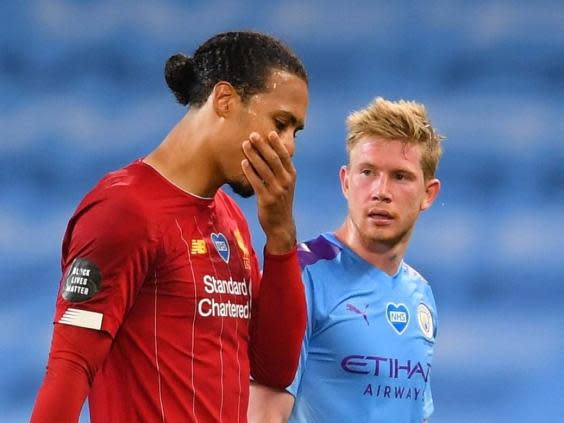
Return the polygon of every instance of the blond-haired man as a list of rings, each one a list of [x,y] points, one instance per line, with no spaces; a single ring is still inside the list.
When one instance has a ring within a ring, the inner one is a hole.
[[[299,252],[308,305],[308,324],[303,342],[299,368],[292,384],[283,392],[256,384],[252,386],[249,413],[251,423],[291,422],[296,423],[370,422],[419,423],[428,419],[434,409],[430,386],[430,373],[437,326],[437,313],[432,291],[425,279],[403,261],[404,255],[420,212],[429,208],[438,195],[440,183],[435,174],[441,151],[441,138],[431,125],[424,105],[409,101],[394,102],[376,98],[370,105],[349,115],[347,147],[349,163],[339,170],[343,193],[348,203],[348,214],[340,228],[301,244]]]

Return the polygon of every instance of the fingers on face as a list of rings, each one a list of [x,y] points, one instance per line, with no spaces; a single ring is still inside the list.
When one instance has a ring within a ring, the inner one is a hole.
[[[280,156],[274,146],[281,141],[275,133],[270,133],[268,139],[261,138],[257,133],[252,133],[249,138],[250,142],[273,174],[277,176],[282,175],[284,170]]]
[[[275,131],[268,134],[268,139],[264,139],[258,133],[252,133],[249,137],[243,144],[243,150],[247,159],[257,175],[268,186],[274,187],[279,185],[286,190],[295,178],[295,170],[290,155]]]
[[[266,183],[272,183],[275,177],[272,171],[268,165],[266,161],[262,156],[259,151],[250,140],[243,141],[243,151],[249,164],[253,171],[261,181],[264,181]]]
[[[252,165],[248,159],[244,159],[241,164],[243,172],[253,189],[256,194],[260,196],[264,195],[266,191],[266,187],[262,179]]]
[[[278,135],[275,131],[271,131],[268,136],[269,143],[271,147],[277,155],[280,162],[283,167],[286,171],[292,172],[295,170],[293,164],[290,153],[289,152]]]

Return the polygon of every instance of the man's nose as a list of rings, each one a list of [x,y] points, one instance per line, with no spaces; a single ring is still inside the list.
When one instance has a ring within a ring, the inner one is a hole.
[[[373,186],[372,195],[372,199],[379,201],[386,202],[390,202],[392,197],[390,191],[389,179],[387,175],[379,175],[375,180]]]
[[[281,140],[283,144],[287,150],[291,158],[293,156],[295,152],[295,137],[292,131],[288,130],[283,134]]]

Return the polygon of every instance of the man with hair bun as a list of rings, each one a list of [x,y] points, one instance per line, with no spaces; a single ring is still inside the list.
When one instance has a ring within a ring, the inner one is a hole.
[[[420,423],[427,420],[434,410],[430,385],[430,376],[437,326],[437,311],[431,288],[425,279],[403,260],[419,213],[430,207],[438,194],[441,185],[435,174],[441,152],[441,138],[432,126],[424,106],[410,101],[391,102],[377,97],[369,106],[349,115],[347,144],[348,164],[340,168],[341,187],[348,204],[348,213],[342,225],[333,233],[328,232],[299,245],[299,255],[308,308],[307,330],[303,341],[299,367],[293,382],[284,390],[263,386],[259,383],[252,384],[249,411],[249,423],[322,423],[367,422]]]
[[[54,319],[54,329],[46,376],[39,391],[31,419],[32,423],[76,423],[87,395],[92,423],[175,422],[246,422],[250,378],[268,386],[283,388],[292,381],[299,358],[306,317],[304,290],[301,282],[292,209],[296,172],[292,162],[296,132],[303,128],[308,102],[308,80],[303,64],[286,46],[274,38],[254,31],[220,33],[203,43],[191,57],[177,53],[166,62],[165,79],[179,103],[189,106],[187,112],[153,152],[121,169],[107,174],[82,200],[68,224],[63,243],[62,274]],[[266,236],[263,271],[261,275],[246,219],[237,205],[221,188],[225,184],[244,197],[256,194],[259,221]]]

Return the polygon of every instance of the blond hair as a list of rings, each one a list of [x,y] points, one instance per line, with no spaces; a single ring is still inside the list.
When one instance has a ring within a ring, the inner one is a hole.
[[[422,155],[421,164],[425,180],[434,177],[439,160],[442,153],[441,141],[445,138],[438,134],[431,124],[424,105],[411,101],[402,100],[395,102],[386,100],[381,97],[376,97],[366,108],[350,113],[347,119],[348,132],[347,137],[347,152],[350,160],[350,153],[360,139],[366,136],[379,137],[389,140],[400,140],[407,143],[421,146]]]

